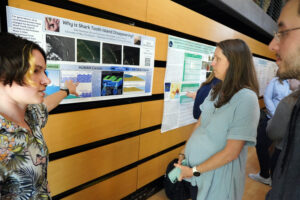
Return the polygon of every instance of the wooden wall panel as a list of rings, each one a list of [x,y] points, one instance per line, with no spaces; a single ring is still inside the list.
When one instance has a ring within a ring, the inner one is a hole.
[[[137,1],[129,0],[108,0],[110,1],[104,0],[95,0],[91,1],[81,0],[71,0],[71,1],[75,2],[92,7],[107,11],[121,15],[139,20],[144,21],[146,20],[147,4],[147,0],[138,0],[138,4]]]
[[[153,82],[152,93],[155,94],[160,94],[164,93],[164,81],[166,68],[156,68],[158,67],[154,68]]]
[[[179,152],[182,150],[182,146],[167,153],[153,159],[138,166],[138,184],[137,188],[140,188],[154,180],[164,175],[167,166],[171,160],[178,157]]]
[[[140,148],[139,159],[142,159],[156,153],[175,145],[188,139],[194,127],[194,124],[192,124],[176,129],[163,133],[162,133],[158,130],[147,133],[140,136]]]
[[[8,0],[8,5],[11,6],[23,9],[41,13],[60,17],[74,20],[97,25],[113,28],[122,30],[141,34],[145,34],[145,29],[134,26],[116,22],[84,14],[63,9],[34,2],[27,0]]]
[[[156,100],[158,101],[154,101],[146,102],[142,103],[141,122],[141,128],[144,128],[152,126],[161,124],[162,122],[163,105],[164,101],[162,100]]]
[[[55,195],[69,189],[99,177],[113,171],[137,161],[138,159],[139,137],[132,138],[101,147],[60,159],[50,162],[48,171],[49,183],[52,193],[52,195]]]
[[[269,51],[267,45],[266,45],[221,24],[206,17],[197,13],[174,2],[169,0],[152,0],[148,1],[147,22],[151,23],[172,29],[202,38],[212,41],[218,42],[226,39],[235,38],[240,38],[246,41],[254,53],[266,56],[266,57],[275,58],[275,55]]]
[[[50,152],[54,152],[80,145],[126,133],[140,129],[140,120],[141,106],[140,102],[135,104],[117,106],[95,109],[65,113],[50,115],[47,125],[43,131],[46,141],[49,147]]]
[[[155,60],[159,60],[166,61],[167,59],[168,40],[168,35],[166,34],[160,33],[155,31],[147,30],[146,31],[146,35],[157,38],[156,39],[155,52]]]
[[[99,199],[108,200],[118,200],[132,193],[136,190],[137,182],[137,168],[133,168],[133,169],[127,171],[123,173],[90,187],[76,193],[65,198],[62,199],[66,200],[95,200]]]
[[[201,36],[205,39],[215,41],[221,41],[224,37],[228,38],[233,36],[234,31],[206,17],[195,12],[176,3],[169,0],[152,0],[148,2],[147,22],[151,23],[165,27],[185,33],[197,36]],[[219,34],[221,30],[223,34]]]

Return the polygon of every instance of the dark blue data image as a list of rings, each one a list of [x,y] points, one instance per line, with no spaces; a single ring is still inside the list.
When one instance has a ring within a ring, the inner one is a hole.
[[[111,71],[105,72],[106,71],[102,72],[102,77],[101,92],[101,96],[116,95],[121,95],[123,92],[123,79],[124,73],[122,72],[113,72]]]
[[[165,85],[165,92],[170,92],[171,84],[171,83],[166,82]]]

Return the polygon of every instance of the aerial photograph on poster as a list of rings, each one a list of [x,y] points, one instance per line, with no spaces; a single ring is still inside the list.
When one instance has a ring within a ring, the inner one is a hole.
[[[59,36],[53,35],[46,35],[46,48],[47,60],[58,61],[75,61],[75,39],[73,38]]]
[[[105,64],[121,64],[121,60],[122,46],[120,45],[105,43],[103,43],[102,52],[102,63]]]
[[[139,65],[140,63],[140,59],[139,61],[140,55],[140,48],[134,47],[124,46],[123,49],[123,64],[126,65]]]
[[[98,42],[87,40],[77,39],[77,62],[94,63],[100,63],[100,42]]]

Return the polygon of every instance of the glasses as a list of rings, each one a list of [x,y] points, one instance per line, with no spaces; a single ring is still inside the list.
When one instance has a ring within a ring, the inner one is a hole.
[[[281,31],[275,32],[274,30],[274,38],[279,42],[282,37],[287,33],[291,31],[297,30],[300,29],[300,27],[296,27],[298,28],[293,28]]]

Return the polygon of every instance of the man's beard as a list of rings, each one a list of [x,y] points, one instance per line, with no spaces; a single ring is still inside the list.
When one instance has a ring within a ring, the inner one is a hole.
[[[282,79],[296,79],[300,80],[300,46],[293,55],[290,56],[281,63],[282,66],[279,66],[278,75],[279,78]]]

